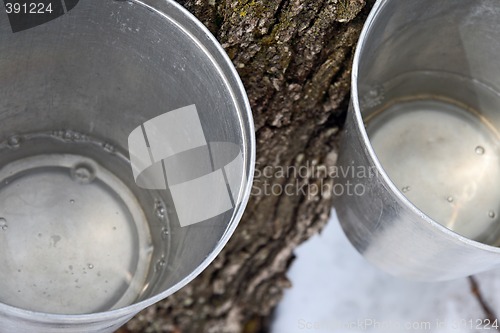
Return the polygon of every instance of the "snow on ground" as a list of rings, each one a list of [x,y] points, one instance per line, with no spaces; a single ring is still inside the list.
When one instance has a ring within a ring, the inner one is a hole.
[[[488,323],[483,320],[484,314],[477,300],[470,291],[470,284],[467,278],[445,282],[427,283],[407,281],[390,276],[369,264],[352,246],[345,236],[333,211],[331,219],[321,234],[313,237],[296,250],[297,257],[288,274],[294,287],[286,291],[284,298],[278,307],[272,329],[272,333],[393,332],[429,332],[450,333],[477,332],[476,325],[482,327],[484,332],[491,332],[495,329],[485,329]],[[500,314],[500,269],[476,275],[481,290],[494,313]]]

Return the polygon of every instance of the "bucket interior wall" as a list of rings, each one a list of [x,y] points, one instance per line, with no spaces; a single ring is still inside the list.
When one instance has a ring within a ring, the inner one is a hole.
[[[500,208],[498,201],[500,194],[495,186],[500,180],[500,64],[497,57],[500,52],[500,7],[497,1],[489,0],[441,1],[419,0],[398,2],[384,1],[378,9],[378,17],[370,26],[358,50],[360,60],[355,84],[362,118],[376,155],[389,178],[414,205],[434,220],[464,236],[491,245],[499,245],[498,215]]]
[[[498,33],[500,26],[500,7],[495,0],[464,0],[459,3],[451,0],[435,1],[427,0],[401,2],[396,5],[382,5],[379,10],[380,18],[371,25],[362,48],[357,81],[358,91],[361,101],[361,111],[366,115],[372,112],[370,94],[375,94],[373,90],[387,82],[409,73],[421,71],[436,71],[448,73],[479,81],[497,92],[500,92],[500,62],[496,61],[500,48]],[[455,98],[487,114],[491,122],[500,128],[500,112],[481,106],[483,102],[476,97],[473,89],[459,86],[456,92],[447,90],[448,97]],[[419,86],[420,93],[440,93],[447,88],[428,82],[429,88]],[[399,93],[384,92],[388,96],[378,96],[377,105],[394,97]],[[411,82],[401,82],[405,84],[411,85]]]
[[[249,150],[244,141],[248,139],[247,128],[243,128],[240,108],[245,98],[228,87],[236,85],[236,80],[226,75],[216,63],[224,60],[214,47],[208,49],[195,38],[205,38],[202,42],[207,44],[208,37],[190,35],[189,29],[179,26],[174,18],[165,16],[140,3],[118,1],[84,0],[63,16],[28,30],[12,33],[5,11],[0,12],[0,126],[0,143],[15,135],[61,130],[73,130],[108,142],[127,155],[127,138],[131,132],[146,121],[171,110],[195,104],[208,142],[229,142],[241,147],[245,157]],[[234,209],[203,222],[182,228],[171,220],[169,224],[168,251],[158,246],[155,250],[143,299],[152,296],[167,289],[190,275],[217,246],[221,238],[228,230],[229,222],[241,202]],[[161,243],[162,223],[150,222],[152,243]],[[164,254],[166,268],[160,271],[156,265]],[[132,171],[118,175],[123,178],[132,178]],[[134,188],[133,192],[140,196],[142,189]],[[155,209],[152,201],[147,209]]]

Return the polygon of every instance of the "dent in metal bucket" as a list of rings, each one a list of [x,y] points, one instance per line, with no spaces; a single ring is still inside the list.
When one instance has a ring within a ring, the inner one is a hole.
[[[61,10],[52,5],[50,14],[38,20],[25,20],[17,14],[0,11],[0,153],[0,282],[0,332],[112,332],[139,311],[174,292],[190,281],[210,263],[228,240],[241,216],[249,194],[255,153],[252,117],[246,95],[234,68],[217,42],[197,20],[174,2],[81,0],[60,2]]]

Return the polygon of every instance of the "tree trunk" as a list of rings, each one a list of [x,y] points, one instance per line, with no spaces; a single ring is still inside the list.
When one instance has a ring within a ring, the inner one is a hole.
[[[335,165],[337,153],[336,139],[345,117],[349,98],[351,65],[354,47],[371,4],[360,0],[184,0],[182,4],[208,26],[228,53],[239,73],[246,88],[253,112],[256,130],[257,150],[256,177],[251,197],[242,220],[235,233],[220,255],[198,278],[172,296],[141,313],[118,332],[246,333],[265,332],[273,309],[290,283],[285,275],[293,256],[294,248],[319,230],[328,219],[333,199],[329,188],[333,181],[320,171]]]

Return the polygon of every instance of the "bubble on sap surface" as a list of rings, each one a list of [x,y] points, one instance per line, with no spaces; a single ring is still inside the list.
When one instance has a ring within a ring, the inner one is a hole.
[[[0,218],[0,226],[1,230],[6,231],[8,228],[7,220],[5,218],[1,217]]]
[[[475,153],[478,155],[482,155],[486,152],[485,151],[484,147],[480,146],[477,146],[475,149]]]
[[[89,269],[93,269],[94,267],[94,265],[89,263],[88,266]]]
[[[83,184],[88,184],[92,182],[95,178],[95,172],[94,168],[90,165],[86,163],[81,163],[73,167],[70,172],[72,179],[78,183]]]
[[[448,202],[452,203],[454,200],[455,199],[451,196],[448,196],[447,199]]]
[[[12,135],[14,136],[10,136],[7,140],[7,143],[9,147],[14,148],[19,148],[21,144],[21,138],[19,136],[15,135]]]
[[[166,240],[168,238],[169,232],[166,228],[162,228],[161,235],[162,239]]]
[[[102,146],[105,151],[109,153],[113,153],[115,152],[115,148],[112,144],[108,143],[102,143]]]
[[[64,130],[56,130],[51,132],[51,135],[66,141],[83,141],[87,140],[85,135],[75,131],[71,130],[66,130],[62,129]]]
[[[488,212],[488,216],[491,218],[495,218],[496,216],[496,215],[495,211],[491,210]]]
[[[63,137],[65,138],[63,139],[70,140],[73,138],[73,134],[71,130],[66,130],[64,133]]]
[[[52,130],[52,135],[58,137],[62,137],[64,136],[64,132],[66,131],[60,130],[54,130],[53,132]]]
[[[158,217],[163,218],[164,218],[165,214],[165,208],[162,206],[161,206],[157,208],[157,213]]]
[[[154,206],[156,216],[161,219],[163,219],[165,218],[166,210],[165,206],[162,201],[157,200],[155,203],[155,208]]]
[[[411,187],[409,186],[405,186],[402,188],[402,192],[405,193],[409,192],[411,189]]]
[[[63,238],[59,235],[52,235],[50,238],[51,242],[51,246],[53,247],[57,247],[57,243]]]
[[[161,258],[156,262],[155,267],[155,271],[158,271],[156,272],[163,270],[163,269],[166,265],[166,262],[164,258],[163,257]]]
[[[69,201],[72,205],[73,203],[74,205],[75,201],[74,199],[70,199]]]

